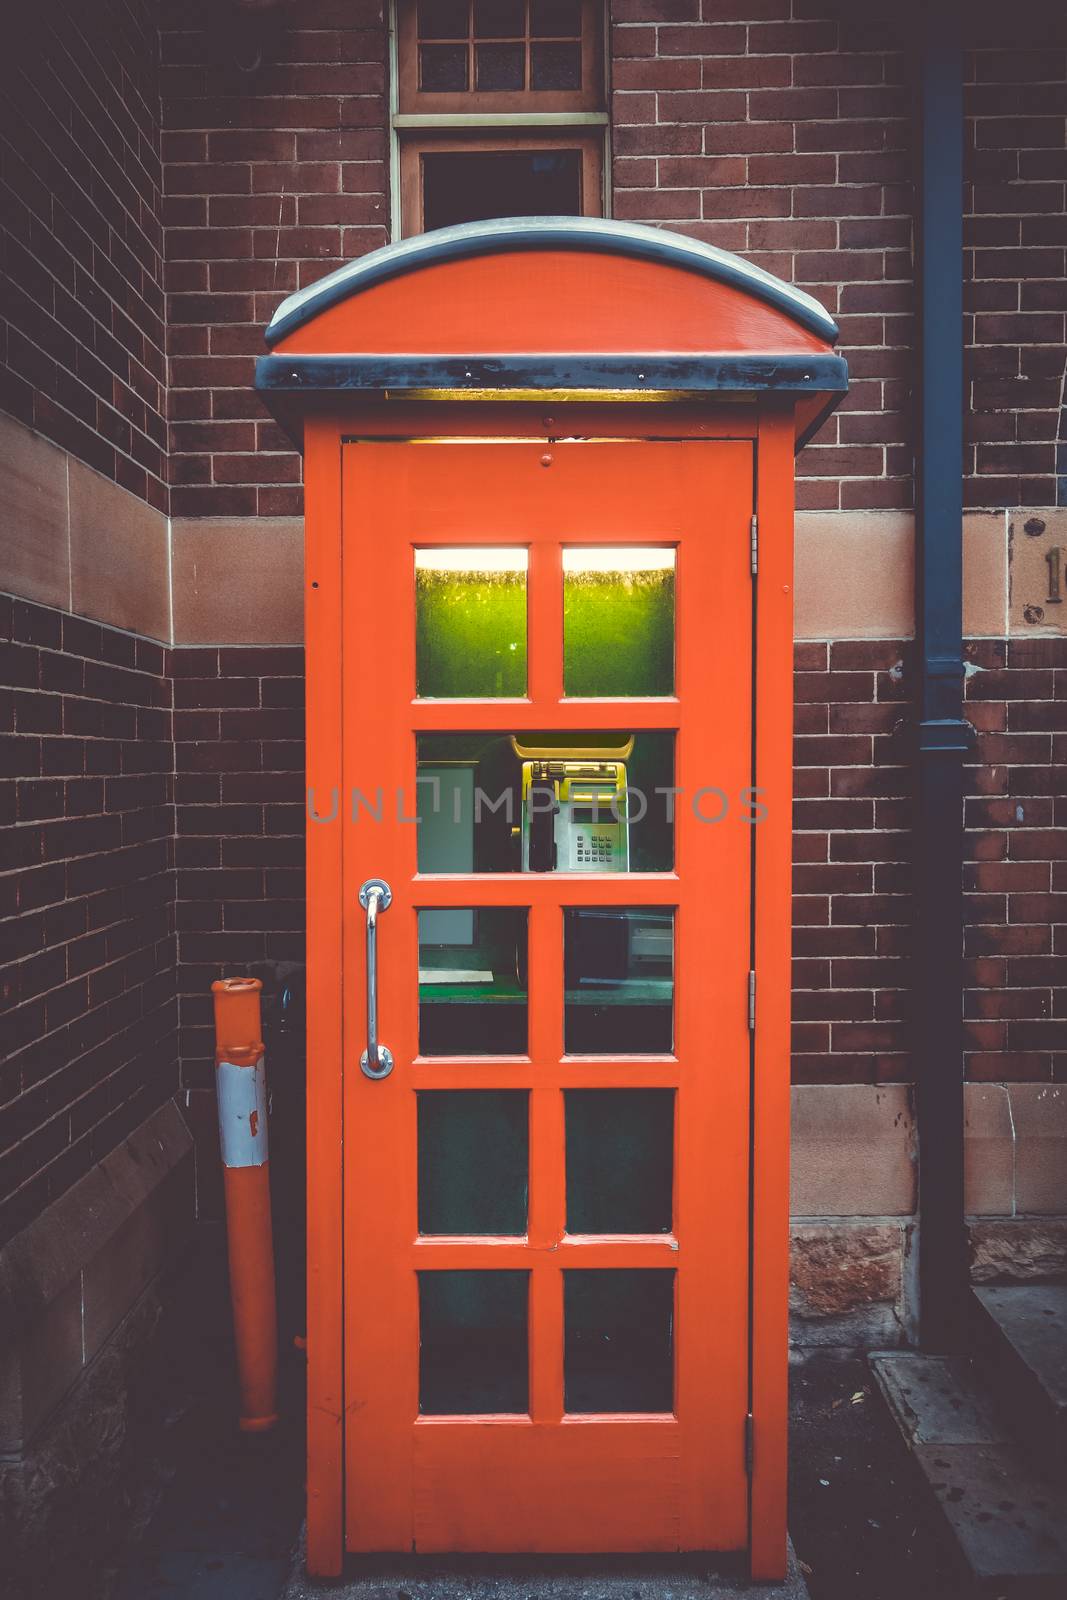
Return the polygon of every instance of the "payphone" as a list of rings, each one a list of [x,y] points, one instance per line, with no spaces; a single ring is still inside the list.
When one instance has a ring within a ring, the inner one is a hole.
[[[521,822],[514,831],[521,841],[521,867],[524,872],[628,872],[630,863],[627,799],[627,763],[635,747],[632,734],[622,747],[528,746],[512,736],[511,747],[521,762]]]

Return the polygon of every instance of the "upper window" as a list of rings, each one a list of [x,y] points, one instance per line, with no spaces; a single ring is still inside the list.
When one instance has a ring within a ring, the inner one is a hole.
[[[485,111],[521,113],[597,110],[603,108],[602,9],[595,0],[417,0],[408,2],[399,10],[399,102],[401,112],[450,114]]]
[[[397,109],[393,120],[398,135],[401,227],[405,235],[458,223],[515,215],[602,215],[604,210],[604,149],[606,133],[602,0],[397,0]]]

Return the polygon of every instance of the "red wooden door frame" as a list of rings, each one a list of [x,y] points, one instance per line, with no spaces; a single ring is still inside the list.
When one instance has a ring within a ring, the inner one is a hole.
[[[756,632],[756,755],[762,788],[773,798],[766,823],[755,831],[758,989],[754,1115],[758,1141],[752,1191],[755,1261],[752,1285],[752,1386],[756,1415],[750,1539],[754,1572],[771,1577],[784,1563],[784,1333],[787,1169],[788,879],[780,870],[789,853],[792,470],[792,413],[767,409],[759,414],[759,497],[765,555],[776,571]],[[324,1575],[339,1571],[343,1547],[343,1370],[341,1113],[340,962],[342,911],[339,828],[311,825],[309,834],[309,1569]],[[469,405],[374,409],[361,416],[308,419],[307,614],[309,705],[308,775],[317,810],[328,814],[331,791],[344,788],[340,756],[341,552],[341,437],[503,433],[542,439],[553,424],[541,408],[513,405],[492,411]],[[758,421],[753,411],[602,406],[567,410],[568,432],[619,437],[751,437]]]

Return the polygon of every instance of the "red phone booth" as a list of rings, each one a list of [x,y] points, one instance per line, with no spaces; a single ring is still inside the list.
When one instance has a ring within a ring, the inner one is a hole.
[[[285,301],[271,323],[256,385],[305,453],[308,758],[309,1569],[337,1574],[345,1552],[749,1551],[754,1576],[780,1576],[785,1564],[790,946],[793,456],[848,385],[832,318],[809,297],[734,256],[660,230],[587,219],[517,219],[427,233],[367,256]]]

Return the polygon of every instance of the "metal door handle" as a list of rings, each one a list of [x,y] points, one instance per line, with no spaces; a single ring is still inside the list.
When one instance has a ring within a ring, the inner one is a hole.
[[[394,1063],[391,1051],[378,1038],[377,975],[377,920],[379,912],[389,908],[392,898],[391,889],[385,881],[380,879],[369,879],[363,883],[359,892],[359,900],[366,913],[367,1045],[360,1059],[361,1070],[369,1079],[380,1080],[391,1074]]]

